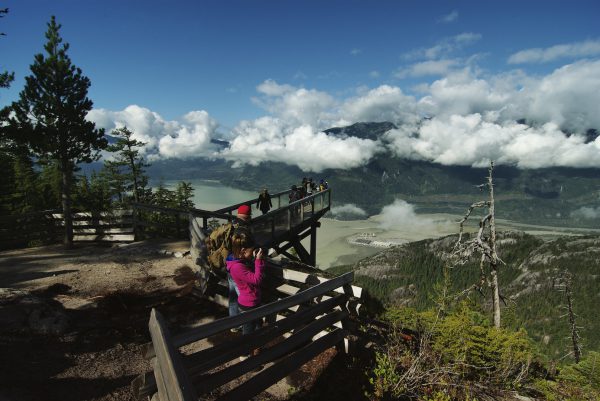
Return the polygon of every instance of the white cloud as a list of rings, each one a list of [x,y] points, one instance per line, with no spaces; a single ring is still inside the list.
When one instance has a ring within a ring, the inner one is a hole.
[[[356,97],[347,99],[339,108],[339,115],[340,119],[336,125],[350,124],[357,122],[380,122],[384,121],[401,122],[408,122],[413,121],[417,118],[415,109],[416,103],[414,98],[404,94],[400,88],[387,85],[382,85]]]
[[[537,63],[542,63],[554,61],[563,58],[573,58],[594,57],[600,55],[600,40],[586,40],[588,41],[566,44],[557,45],[547,48],[536,48],[523,50],[513,54],[509,57],[508,62],[510,64]]]
[[[372,78],[379,78],[380,76],[380,75],[379,71],[374,70],[369,72],[369,77]]]
[[[454,10],[453,11],[446,15],[442,16],[439,20],[439,22],[448,23],[456,21],[458,19],[459,15],[458,11]]]
[[[599,111],[600,97],[600,61],[582,61],[559,68],[547,76],[537,81],[530,80],[528,87],[524,88],[519,94],[517,104],[524,109],[528,118],[543,122],[553,122],[566,129],[580,132],[589,128],[600,128],[600,115]]]
[[[419,105],[420,109],[430,115],[448,115],[459,114],[464,115],[491,110],[501,110],[506,104],[513,92],[507,88],[503,88],[499,90],[495,87],[495,83],[476,77],[469,69],[464,69],[460,71],[456,71],[441,79],[435,81],[430,85],[428,91],[430,93],[419,100]]]
[[[359,166],[365,164],[381,149],[381,145],[375,141],[356,138],[340,138],[329,135],[315,129],[309,125],[293,126],[280,119],[271,117],[264,117],[253,121],[244,121],[235,128],[236,137],[231,143],[230,148],[223,151],[220,156],[228,160],[234,161],[236,165],[248,164],[257,165],[264,161],[270,161],[281,162],[297,166],[306,171],[319,172],[328,168],[336,168],[345,169]]]
[[[356,56],[362,53],[362,50],[357,48],[353,48],[350,52],[350,55],[355,56]]]
[[[409,229],[412,231],[421,229],[422,230],[432,230],[438,225],[434,220],[421,216],[417,215],[414,209],[414,206],[401,199],[396,199],[392,204],[385,206],[377,217],[381,228],[388,230],[392,229],[395,230]]]
[[[308,79],[308,76],[304,73],[302,71],[298,71],[294,74],[293,79],[296,80],[304,80]]]
[[[202,156],[207,156],[213,153],[215,149],[210,142],[213,135],[218,125],[214,119],[213,120],[205,110],[190,112],[184,116],[184,124],[178,128],[173,136],[169,135],[163,136],[159,141],[159,153],[161,157],[187,159]]]
[[[367,212],[354,204],[344,204],[339,206],[335,206],[331,208],[331,213],[333,218],[342,219],[349,219],[362,218],[367,217]]]
[[[208,156],[214,149],[210,143],[210,139],[218,124],[204,111],[192,111],[185,115],[182,121],[166,121],[159,114],[148,109],[135,105],[131,105],[120,111],[111,111],[103,109],[95,109],[88,113],[87,119],[94,122],[98,127],[104,128],[108,134],[113,129],[127,126],[133,133],[133,138],[146,144],[141,151],[151,159],[166,157],[187,158],[198,156]]]
[[[253,99],[256,104],[275,116],[298,125],[306,124],[317,127],[322,126],[328,120],[325,112],[336,104],[334,98],[325,92],[319,91],[313,89],[309,90],[302,88],[297,88],[287,84],[281,85],[272,80],[266,80],[256,88],[264,96]]]
[[[438,59],[446,56],[469,45],[478,41],[482,38],[482,35],[477,33],[465,32],[442,40],[432,47],[426,48],[420,48],[403,55],[403,58],[408,60],[423,59],[430,59],[428,60]]]
[[[549,123],[537,128],[513,122],[498,123],[494,121],[488,121],[480,114],[454,115],[447,117],[436,117],[411,130],[406,127],[388,132],[386,136],[391,147],[399,157],[431,161],[445,165],[469,165],[477,167],[485,167],[491,159],[500,164],[511,164],[523,168],[538,168],[554,166],[562,166],[585,167],[600,166],[600,141],[585,143],[583,136],[575,135],[568,137],[560,131],[557,125]]]
[[[394,77],[401,79],[408,77],[419,77],[431,75],[445,75],[454,67],[458,64],[458,60],[446,59],[440,60],[432,60],[416,63],[408,67],[399,70],[394,73]]]
[[[178,123],[164,120],[159,114],[145,108],[135,105],[131,105],[120,111],[111,111],[103,109],[95,109],[89,112],[87,116],[88,120],[95,122],[98,127],[105,128],[107,133],[116,128],[120,128],[125,126],[133,132],[133,139],[146,143],[145,149],[150,152],[157,148],[160,138],[166,135],[173,135],[178,127]]]

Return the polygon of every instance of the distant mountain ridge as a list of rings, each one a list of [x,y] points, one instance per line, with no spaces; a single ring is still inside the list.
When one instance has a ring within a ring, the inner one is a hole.
[[[340,137],[355,137],[363,139],[377,140],[381,138],[381,136],[392,129],[397,129],[396,125],[390,122],[361,122],[345,127],[336,127],[325,130],[325,133]]]

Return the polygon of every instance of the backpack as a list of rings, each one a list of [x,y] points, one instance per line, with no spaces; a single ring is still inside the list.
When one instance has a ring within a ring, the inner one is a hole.
[[[228,223],[220,226],[213,230],[205,240],[207,248],[207,259],[210,266],[216,270],[222,270],[226,265],[226,260],[231,250],[232,238],[236,227],[235,227],[233,223]]]

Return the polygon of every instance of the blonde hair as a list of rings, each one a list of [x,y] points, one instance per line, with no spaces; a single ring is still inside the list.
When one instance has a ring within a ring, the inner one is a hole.
[[[249,231],[236,231],[232,238],[232,253],[235,258],[238,259],[242,256],[242,252],[241,252],[243,248],[255,248],[255,243],[254,239],[252,235]]]

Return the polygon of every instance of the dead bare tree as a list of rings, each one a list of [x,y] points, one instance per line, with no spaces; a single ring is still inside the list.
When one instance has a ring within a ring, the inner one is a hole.
[[[564,290],[566,297],[567,303],[566,308],[567,310],[567,314],[562,316],[568,316],[569,323],[570,329],[570,335],[573,349],[571,353],[574,357],[576,363],[579,363],[581,358],[581,346],[580,344],[581,340],[576,323],[575,318],[576,316],[573,310],[572,295],[571,289],[572,285],[572,275],[568,272],[564,272],[562,276],[564,280]]]
[[[465,264],[474,254],[480,254],[480,280],[468,288],[464,290],[461,294],[469,293],[475,289],[481,292],[481,288],[486,285],[491,288],[492,292],[494,325],[498,328],[501,326],[500,293],[498,279],[498,267],[500,263],[504,263],[498,256],[496,249],[496,232],[493,175],[494,162],[492,161],[488,170],[487,182],[478,186],[482,190],[487,187],[489,195],[489,200],[481,201],[473,203],[468,209],[465,215],[459,223],[459,237],[452,251],[452,259],[455,264]],[[487,209],[487,212],[479,222],[479,229],[475,237],[463,242],[464,226],[474,210],[481,209]],[[489,266],[489,276],[486,272],[486,266]]]

